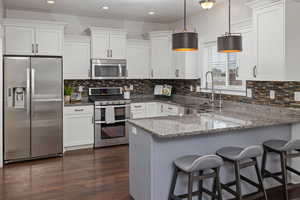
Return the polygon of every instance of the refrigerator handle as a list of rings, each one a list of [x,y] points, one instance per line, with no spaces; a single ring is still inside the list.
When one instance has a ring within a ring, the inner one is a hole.
[[[32,69],[31,72],[31,84],[32,88],[31,86],[31,92],[33,98],[35,95],[35,69]]]
[[[26,104],[27,114],[30,115],[30,70],[28,67],[26,70],[27,75],[26,84]]]

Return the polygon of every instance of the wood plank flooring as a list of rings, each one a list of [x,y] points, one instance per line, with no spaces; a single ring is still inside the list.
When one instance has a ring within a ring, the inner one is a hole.
[[[0,169],[0,200],[131,200],[129,193],[128,168],[128,146],[119,146],[115,147],[92,150],[82,150],[69,152],[62,158],[56,158],[27,162],[7,165],[2,169]],[[282,200],[282,193],[280,188],[269,192],[269,200]],[[300,189],[295,189],[290,192],[294,200],[300,198]]]

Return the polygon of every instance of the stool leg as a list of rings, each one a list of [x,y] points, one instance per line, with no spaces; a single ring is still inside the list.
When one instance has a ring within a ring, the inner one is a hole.
[[[216,171],[216,184],[218,195],[218,200],[222,200],[222,193],[220,179],[220,168],[218,168],[214,171]]]
[[[193,196],[193,177],[192,173],[189,173],[188,176],[188,200],[192,200]]]
[[[173,173],[173,175],[171,185],[169,193],[169,197],[168,200],[173,200],[173,198],[175,190],[177,180],[178,174],[178,170],[176,166]]]
[[[268,151],[266,150],[268,149],[264,148],[264,151],[262,159],[261,174],[263,179],[265,176],[266,164]]]
[[[260,185],[260,189],[262,193],[263,192],[265,200],[268,200],[265,188],[263,182],[262,176],[258,166],[258,163],[257,158],[254,158],[255,164],[256,162],[255,167],[256,171],[258,180]]]
[[[237,200],[242,200],[242,196],[241,185],[240,170],[239,162],[237,161],[235,161],[234,164],[235,171],[236,181],[236,191],[238,195],[237,198]]]
[[[199,195],[198,196],[198,200],[202,200],[203,193],[202,188],[203,190],[203,180],[201,180],[203,179],[199,180],[198,185]],[[203,171],[200,171],[199,174],[199,176],[202,176],[203,175]]]
[[[281,162],[282,173],[284,194],[284,199],[287,200],[288,200],[288,191],[287,176],[287,168],[286,153],[284,152],[280,154]]]

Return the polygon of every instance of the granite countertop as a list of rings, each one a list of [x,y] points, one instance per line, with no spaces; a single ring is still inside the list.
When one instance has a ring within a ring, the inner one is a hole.
[[[226,132],[238,130],[242,130],[288,124],[300,123],[300,110],[296,109],[281,108],[270,106],[255,105],[242,103],[225,102],[224,108],[212,110],[208,113],[199,113],[188,115],[181,114],[180,116],[171,116],[142,119],[130,120],[128,122],[136,126],[145,130],[156,137],[163,138],[173,138],[198,135],[219,134]],[[171,101],[176,104],[189,106],[188,102],[179,99],[179,103],[175,101]],[[146,100],[139,102],[148,102]]]

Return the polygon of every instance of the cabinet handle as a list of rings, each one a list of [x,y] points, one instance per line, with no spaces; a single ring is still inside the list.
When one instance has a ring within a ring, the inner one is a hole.
[[[39,44],[36,44],[36,53],[39,53]]]
[[[32,45],[32,52],[34,55],[35,52],[35,48],[33,43]]]
[[[112,49],[110,49],[110,56],[112,59],[113,56]]]
[[[80,112],[84,111],[84,109],[75,109],[75,112]]]
[[[175,72],[175,76],[178,77],[179,77],[179,69],[176,69]]]
[[[92,116],[92,124],[94,124],[94,116]]]
[[[256,64],[253,68],[253,77],[256,78],[257,76],[257,68]]]
[[[237,67],[236,70],[236,76],[238,79],[239,75],[239,67]]]
[[[91,69],[88,69],[88,77],[91,77]]]
[[[143,106],[134,106],[134,108],[141,108]]]
[[[151,72],[151,76],[153,79],[154,75],[154,70],[152,68]]]
[[[110,54],[109,53],[109,49],[107,49],[107,55],[108,59]]]

